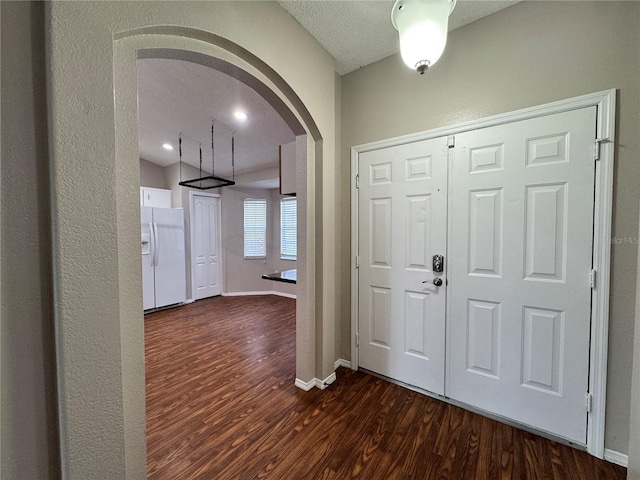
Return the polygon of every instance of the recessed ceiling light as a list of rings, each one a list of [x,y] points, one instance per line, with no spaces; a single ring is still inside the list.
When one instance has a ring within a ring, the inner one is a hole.
[[[173,150],[174,148],[171,144],[167,143],[163,143],[162,146],[164,149],[169,150]]]
[[[236,120],[243,122],[247,121],[248,120],[248,116],[247,113],[243,111],[238,110],[233,113],[233,114]]]

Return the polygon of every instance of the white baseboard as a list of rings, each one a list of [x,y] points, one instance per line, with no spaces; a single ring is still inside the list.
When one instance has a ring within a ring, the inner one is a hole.
[[[305,382],[297,378],[296,378],[295,382],[295,386],[305,391],[309,391],[310,390],[316,385],[316,380],[318,379],[313,379],[308,382]]]
[[[335,371],[326,378],[327,379],[322,380],[315,378],[307,382],[305,382],[297,378],[296,378],[295,382],[295,386],[305,391],[309,391],[314,387],[321,389],[324,389],[331,384],[336,380],[336,376]]]
[[[328,376],[325,380],[315,379],[315,386],[320,389],[324,389],[331,384],[336,380],[336,375],[334,371],[333,373]]]
[[[351,363],[349,360],[341,359],[337,359],[334,364],[334,368],[336,369],[339,367],[343,367],[351,369]]]
[[[276,291],[272,291],[271,294],[274,295],[288,298],[297,299],[297,295],[283,292]]]
[[[236,296],[242,296],[263,295],[274,295],[289,298],[295,299],[298,297],[294,294],[291,294],[282,292],[274,291],[248,291],[246,292],[225,292],[220,294],[223,296],[227,296],[231,297]]]
[[[195,300],[193,299],[188,299],[183,303],[186,304],[194,303]]]
[[[628,455],[612,450],[605,448],[604,453],[604,459],[612,463],[622,466],[626,468],[628,467]]]

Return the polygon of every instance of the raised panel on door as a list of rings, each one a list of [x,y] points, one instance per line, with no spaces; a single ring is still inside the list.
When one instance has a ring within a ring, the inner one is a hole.
[[[444,277],[444,273],[432,273],[432,255],[446,253],[447,167],[447,150],[445,137],[360,154],[358,167],[360,176],[359,207],[359,366],[366,369],[441,395],[444,390],[444,345],[446,282],[441,288],[433,284],[434,277]]]
[[[192,212],[192,217],[194,236],[193,242],[194,250],[193,254],[194,262],[193,268],[194,274],[195,299],[198,299],[207,297],[207,273],[208,268],[207,259],[207,240],[206,236],[207,232],[206,223],[206,207],[204,201],[204,197],[195,197]]]
[[[594,174],[593,146],[597,111],[592,107],[478,130],[457,135],[451,163],[451,224],[449,292],[450,300],[447,395],[452,398],[582,444],[586,444],[587,416],[584,401],[588,386],[591,287],[589,281],[592,258]]]

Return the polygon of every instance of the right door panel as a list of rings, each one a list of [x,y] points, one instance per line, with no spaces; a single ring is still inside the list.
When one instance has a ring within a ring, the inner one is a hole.
[[[594,172],[593,150],[597,108],[593,107],[478,130],[458,135],[451,162],[450,203],[450,300],[447,396],[460,401],[580,443],[586,443],[587,415],[584,402],[588,387],[591,288],[589,282],[592,259]]]

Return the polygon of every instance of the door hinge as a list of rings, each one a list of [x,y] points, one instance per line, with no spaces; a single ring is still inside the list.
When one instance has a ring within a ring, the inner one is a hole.
[[[593,394],[587,393],[585,397],[585,407],[587,412],[590,413],[592,409],[593,398],[592,395]]]
[[[355,264],[356,268],[359,268],[359,256],[356,256],[355,259]]]
[[[355,340],[356,346],[359,346],[359,334],[357,331],[355,335]]]
[[[591,269],[589,277],[589,285],[591,289],[595,289],[596,285],[596,281],[597,273],[595,269]]]
[[[447,147],[450,148],[454,148],[455,146],[455,135],[449,135],[447,138]]]
[[[355,177],[356,189],[360,188],[360,178],[358,173]]]
[[[595,140],[594,147],[594,160],[598,161],[599,159],[600,161],[601,154],[600,156],[601,145],[602,143],[606,143],[610,142],[608,137],[606,138],[598,138]]]

